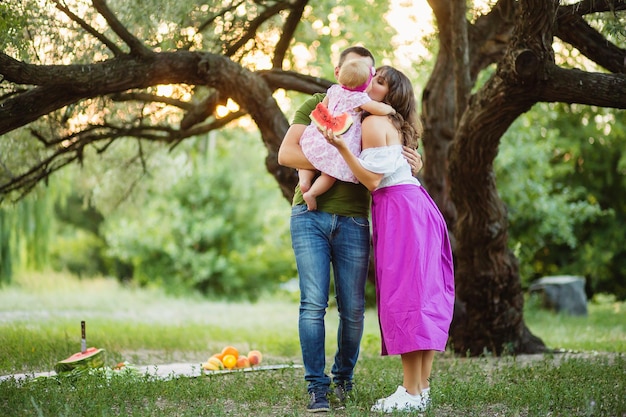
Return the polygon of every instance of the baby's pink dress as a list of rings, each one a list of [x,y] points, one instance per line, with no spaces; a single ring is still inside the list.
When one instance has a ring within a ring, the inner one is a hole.
[[[316,169],[339,180],[349,182],[358,183],[358,181],[336,148],[327,142],[316,126],[312,123],[305,130],[300,140],[300,145],[306,157]],[[329,110],[333,116],[348,112],[353,120],[353,124],[342,136],[351,152],[358,157],[361,151],[361,111],[354,110],[372,100],[366,92],[350,91],[336,84],[330,87],[327,92]]]

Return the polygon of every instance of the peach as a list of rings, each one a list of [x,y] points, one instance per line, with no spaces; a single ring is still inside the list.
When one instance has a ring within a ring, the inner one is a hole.
[[[236,368],[247,368],[251,366],[249,359],[244,355],[240,355],[237,359]]]
[[[252,366],[260,364],[262,360],[262,355],[260,351],[256,350],[253,350],[249,352],[247,356],[250,364]]]

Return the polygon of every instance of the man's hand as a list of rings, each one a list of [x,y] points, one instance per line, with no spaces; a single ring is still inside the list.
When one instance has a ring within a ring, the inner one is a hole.
[[[404,146],[402,153],[407,160],[411,167],[412,173],[415,177],[423,167],[423,163],[421,155],[414,149]]]

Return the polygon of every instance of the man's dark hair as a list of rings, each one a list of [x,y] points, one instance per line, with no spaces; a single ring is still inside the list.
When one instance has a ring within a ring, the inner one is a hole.
[[[341,52],[338,64],[338,66],[341,66],[345,60],[346,56],[351,53],[355,53],[363,57],[370,57],[375,67],[375,61],[374,57],[370,51],[366,48],[361,46],[353,46],[347,48]]]

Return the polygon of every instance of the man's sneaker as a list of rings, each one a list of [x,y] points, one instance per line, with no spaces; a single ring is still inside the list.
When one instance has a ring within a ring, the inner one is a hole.
[[[403,386],[399,386],[394,394],[385,398],[377,400],[375,404],[372,406],[371,411],[377,412],[390,413],[394,411],[425,411],[426,406],[421,395],[414,396],[409,394]]]
[[[345,404],[352,390],[352,384],[348,382],[341,382],[336,384],[333,391],[337,400],[339,404],[336,409],[345,409]]]
[[[311,391],[310,394],[310,401],[308,406],[307,411],[315,413],[316,412],[325,412],[329,411],[330,407],[329,406],[329,402],[327,397],[327,393],[322,391]]]
[[[334,393],[336,397],[340,403],[344,404],[349,394],[352,390],[352,384],[348,382],[340,382],[335,385],[334,389]]]

